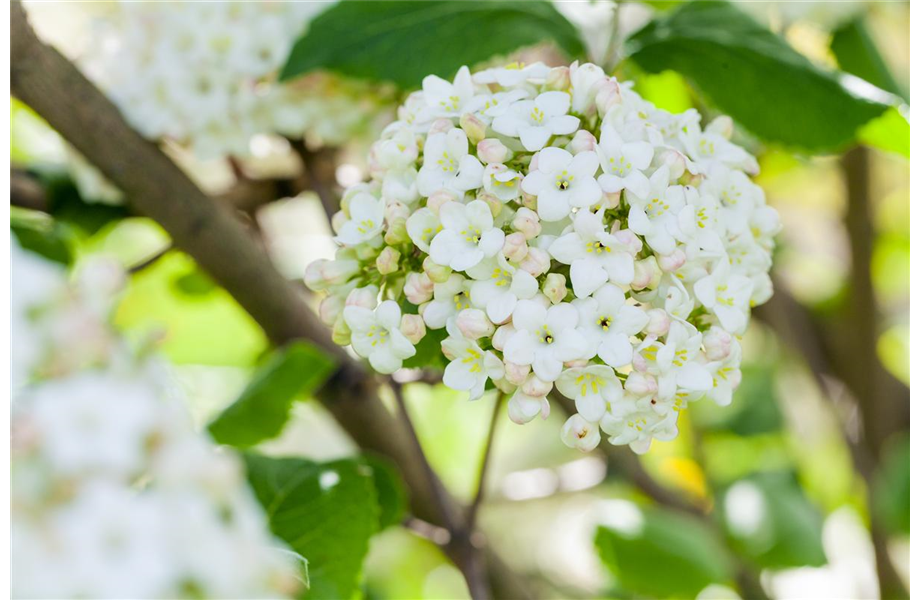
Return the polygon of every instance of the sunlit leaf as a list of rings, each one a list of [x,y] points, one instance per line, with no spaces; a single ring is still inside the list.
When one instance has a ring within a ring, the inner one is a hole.
[[[891,73],[872,38],[863,15],[846,23],[833,32],[831,42],[831,50],[834,54],[841,69],[862,79],[882,89],[905,98],[905,95]]]

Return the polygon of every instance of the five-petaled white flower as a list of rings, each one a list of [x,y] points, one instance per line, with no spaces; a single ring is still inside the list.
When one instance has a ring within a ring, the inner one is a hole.
[[[422,92],[426,107],[426,115],[429,119],[440,117],[455,117],[466,111],[467,106],[473,99],[476,94],[469,68],[463,65],[458,71],[452,83],[434,75],[427,76],[423,79]]]
[[[727,260],[722,260],[711,275],[702,278],[693,285],[694,292],[703,306],[712,309],[724,329],[730,333],[739,334],[745,330],[748,323],[750,311],[750,301],[753,285],[751,280],[747,277],[733,273]]]
[[[580,121],[577,117],[567,114],[570,106],[570,96],[563,92],[551,91],[542,93],[533,100],[522,100],[514,103],[505,114],[496,117],[492,123],[492,128],[498,133],[519,139],[526,150],[533,152],[544,148],[553,135],[565,135],[573,133],[578,129]]]
[[[613,367],[622,367],[632,362],[633,348],[629,337],[639,333],[649,321],[647,314],[638,307],[627,303],[623,291],[615,285],[605,284],[591,297],[576,300],[574,304],[579,312],[579,330],[587,342],[583,358],[590,359],[597,355],[607,364]]]
[[[512,316],[512,322],[516,331],[508,341],[504,348],[504,355],[507,361],[520,365],[531,365],[535,375],[544,381],[550,382],[556,380],[562,372],[563,363],[580,358],[584,351],[585,338],[577,331],[578,311],[572,304],[563,303],[546,308],[542,302],[535,300],[521,300],[517,304]]]
[[[534,298],[538,291],[538,281],[527,271],[513,266],[499,253],[493,261],[484,261],[469,273],[476,280],[471,286],[471,299],[474,306],[484,309],[490,320],[496,324],[504,323],[512,314],[519,300]]]
[[[594,213],[587,209],[582,209],[576,215],[574,223],[574,231],[560,236],[549,247],[549,254],[561,263],[571,265],[570,277],[576,297],[585,298],[609,281],[620,284],[629,284],[635,275],[634,257],[640,244],[636,236],[627,230],[611,233],[604,228],[602,213]]]
[[[431,240],[442,230],[441,223],[437,216],[428,207],[422,207],[411,214],[406,222],[407,233],[414,244],[420,249],[425,252],[429,252]]]
[[[609,403],[618,402],[623,396],[623,389],[620,381],[612,368],[605,365],[587,365],[589,366],[566,369],[555,383],[560,393],[575,401],[578,413],[586,420],[595,423],[599,422],[608,409]]]
[[[624,445],[628,444],[633,451],[639,454],[647,452],[653,438],[665,441],[675,438],[678,432],[676,424],[678,413],[671,411],[662,415],[653,410],[648,402],[641,402],[634,398],[628,398],[623,402],[619,414],[607,413],[601,420],[600,427],[609,437],[610,443],[616,445]]]
[[[435,283],[433,287],[433,299],[424,308],[422,315],[426,325],[433,329],[440,329],[450,324],[461,311],[472,307],[470,290],[473,282],[456,273],[452,273],[444,283]]]
[[[384,226],[385,202],[382,198],[377,198],[369,193],[361,192],[350,198],[348,206],[350,218],[343,223],[337,235],[334,239],[339,243],[346,246],[355,246],[372,240],[380,234]]]
[[[659,395],[665,398],[670,398],[680,389],[695,392],[705,392],[712,388],[712,378],[703,365],[697,359],[701,352],[702,336],[693,326],[685,322],[675,320],[671,322],[665,343],[647,338],[637,349],[634,358],[634,366],[641,371],[645,371],[658,376]]]
[[[369,359],[372,367],[380,373],[389,374],[401,368],[403,360],[415,355],[416,349],[412,344],[400,331],[401,311],[396,301],[388,300],[383,302],[374,310],[359,306],[346,306],[343,311],[345,321],[351,331],[352,346],[358,355]]]
[[[551,147],[540,151],[534,158],[537,163],[537,169],[529,172],[521,184],[523,191],[537,197],[537,212],[541,219],[550,222],[559,221],[571,213],[573,208],[584,208],[594,205],[601,199],[602,191],[594,176],[599,166],[598,154],[589,151],[581,152],[574,156],[563,149]]]
[[[619,135],[613,126],[603,127],[600,141],[597,148],[603,173],[598,180],[603,190],[608,193],[614,193],[626,189],[639,197],[646,197],[649,191],[649,180],[643,171],[649,168],[654,154],[654,147],[650,143],[640,140],[627,142]]]
[[[492,352],[481,349],[477,343],[464,337],[456,335],[452,335],[441,342],[441,347],[446,357],[451,360],[444,372],[443,382],[449,388],[460,391],[469,391],[469,400],[477,400],[483,395],[486,382],[489,378],[496,380],[500,379],[504,373],[503,365],[500,359]]]
[[[667,166],[662,166],[651,176],[648,194],[644,197],[633,195],[627,189],[627,198],[631,207],[628,216],[628,227],[637,234],[644,236],[647,243],[656,252],[666,255],[670,254],[675,250],[677,245],[675,237],[680,235],[677,216],[684,205],[684,192],[680,186],[669,185],[669,174]]]
[[[439,265],[449,266],[456,271],[464,271],[476,266],[485,258],[494,256],[501,250],[504,240],[504,234],[501,229],[493,227],[493,218],[488,204],[481,200],[475,200],[466,205],[456,202],[447,202],[440,209],[439,215],[444,229],[433,238],[430,244],[430,255],[432,260]]]
[[[424,163],[418,175],[417,186],[420,194],[426,198],[441,189],[462,193],[480,186],[484,167],[475,157],[469,154],[469,142],[464,132],[457,127],[446,132],[431,134],[426,141],[424,149]]]

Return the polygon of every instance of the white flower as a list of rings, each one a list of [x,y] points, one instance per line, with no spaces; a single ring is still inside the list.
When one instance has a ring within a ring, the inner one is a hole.
[[[507,113],[496,117],[492,123],[492,128],[498,133],[520,139],[523,146],[531,152],[543,149],[553,135],[565,135],[573,133],[578,129],[580,121],[577,117],[567,114],[570,106],[570,96],[563,92],[551,91],[542,93],[533,100],[521,100],[512,104]]]
[[[639,403],[633,398],[627,398],[618,408],[617,413],[607,413],[600,422],[601,429],[608,434],[610,443],[616,445],[629,445],[634,452],[641,454],[649,449],[652,439],[659,439],[665,441],[673,439],[678,433],[676,424],[678,412],[671,412],[664,415],[660,415],[649,407],[648,403]]]
[[[429,252],[429,246],[432,240],[442,229],[440,221],[436,215],[428,207],[423,207],[413,212],[406,221],[406,227],[408,235],[415,245],[424,252]]]
[[[502,67],[497,67],[480,71],[473,75],[473,82],[480,84],[487,84],[496,83],[503,87],[515,87],[529,80],[544,80],[551,69],[541,62],[526,64],[519,62],[511,62]]]
[[[596,65],[590,63],[580,64],[576,61],[569,67],[572,87],[572,108],[575,113],[587,115],[594,110],[596,96],[602,85],[609,79],[602,69]]]
[[[476,279],[471,288],[471,298],[474,306],[484,309],[492,322],[498,324],[505,322],[512,314],[519,300],[534,298],[538,291],[538,284],[535,278],[525,270],[516,268],[507,262],[501,255],[497,255],[494,261],[483,263],[469,275]]]
[[[350,218],[343,225],[334,239],[341,244],[347,246],[354,246],[372,240],[380,234],[384,226],[385,200],[377,198],[367,193],[360,193],[349,199],[349,212]]]
[[[665,343],[655,340],[647,339],[637,349],[634,364],[639,371],[647,371],[658,376],[659,394],[668,399],[679,389],[695,392],[705,392],[712,388],[712,378],[697,358],[701,353],[702,335],[686,322],[672,321]]]
[[[460,115],[474,97],[475,91],[472,78],[468,67],[464,66],[458,70],[452,83],[434,75],[430,75],[424,78],[422,84],[424,101],[427,107],[426,113],[429,118],[444,117],[454,117]]]
[[[427,326],[433,329],[441,329],[448,325],[456,316],[460,312],[471,307],[470,289],[473,282],[454,272],[445,283],[434,283],[434,299],[426,305],[423,314],[423,318]]]
[[[720,217],[721,209],[717,200],[710,195],[706,194],[701,195],[694,187],[684,188],[686,205],[681,209],[678,215],[678,223],[682,234],[689,246],[709,252],[720,252],[724,250],[723,241],[723,230]]]
[[[663,165],[651,176],[648,194],[642,197],[628,193],[627,197],[631,206],[628,218],[629,228],[637,234],[644,236],[647,243],[655,251],[662,254],[671,254],[676,248],[675,236],[680,234],[677,217],[684,204],[684,194],[681,186],[669,186],[669,169]]]
[[[561,374],[564,362],[580,358],[584,350],[585,339],[577,332],[578,312],[575,307],[567,303],[558,304],[547,309],[542,303],[535,300],[520,300],[514,310],[512,322],[516,331],[504,347],[505,359],[512,363],[522,365],[531,365],[536,376],[546,382],[555,381]]]
[[[445,369],[443,381],[446,386],[452,389],[460,391],[469,391],[469,400],[477,400],[483,395],[486,382],[489,378],[496,380],[501,378],[504,373],[502,362],[493,352],[482,350],[477,343],[464,337],[450,336],[441,342],[441,346],[444,353],[451,361]]]
[[[728,231],[735,234],[747,230],[749,218],[755,207],[763,205],[763,191],[757,186],[751,182],[747,175],[740,171],[728,168],[721,164],[714,164],[701,183],[700,194],[708,194],[716,198],[721,203],[720,219]]]
[[[601,437],[597,423],[586,420],[580,413],[572,416],[564,423],[561,433],[561,439],[569,448],[576,448],[583,452],[588,452],[596,448],[600,441]]]
[[[626,189],[639,197],[647,197],[649,190],[649,179],[642,171],[649,168],[654,154],[654,147],[650,143],[643,141],[625,142],[613,126],[603,128],[597,151],[600,158],[600,165],[604,173],[598,180],[603,190],[608,193],[614,193]]]
[[[484,167],[475,157],[469,154],[469,141],[462,129],[454,128],[445,133],[434,133],[427,138],[424,149],[424,164],[419,172],[417,184],[418,192],[426,198],[441,189],[462,193],[477,187],[481,184]]]
[[[752,290],[752,282],[748,277],[732,273],[728,261],[722,260],[717,266],[711,275],[702,278],[695,283],[693,288],[696,296],[703,306],[712,310],[725,330],[731,333],[740,334],[746,329],[750,312],[750,301]]]
[[[351,339],[353,347],[359,356],[368,358],[373,368],[381,373],[390,374],[401,368],[403,360],[415,355],[416,349],[400,331],[401,314],[398,304],[391,300],[383,301],[374,311],[358,306],[347,306],[343,311],[345,321],[352,332]]]
[[[537,415],[541,415],[545,419],[549,415],[550,407],[548,400],[545,396],[531,396],[526,394],[520,387],[512,396],[509,400],[508,407],[509,418],[515,423],[520,424],[524,424],[534,419]]]
[[[678,135],[686,153],[702,171],[707,172],[714,166],[720,164],[753,172],[757,172],[757,164],[755,159],[742,148],[732,143],[718,133],[711,131],[708,126],[706,130],[701,131],[698,124],[694,123],[683,130]]]
[[[574,231],[561,236],[550,245],[549,252],[558,262],[571,265],[570,277],[575,294],[578,298],[583,298],[591,294],[609,281],[620,284],[629,284],[635,276],[635,246],[628,243],[636,238],[629,231],[611,233],[604,229],[602,213],[593,213],[587,209],[582,209],[577,213],[574,223]]]
[[[520,184],[523,178],[520,173],[509,168],[502,164],[490,164],[484,169],[483,180],[483,189],[488,193],[498,198],[501,202],[506,203],[519,197],[520,195]]]
[[[608,409],[608,403],[619,401],[623,395],[622,384],[611,367],[603,365],[587,365],[589,366],[566,369],[555,383],[558,390],[565,396],[575,401],[578,413],[586,420],[593,423],[599,422]]]
[[[570,153],[559,148],[552,147],[541,150],[534,158],[538,164],[537,169],[530,172],[522,183],[522,189],[529,194],[537,197],[537,211],[541,219],[547,221],[558,221],[570,214],[573,208],[584,208],[594,205],[601,199],[602,193],[600,186],[594,177],[599,165],[597,154],[593,152],[583,152],[573,157]]]
[[[465,205],[455,202],[449,202],[440,207],[439,216],[444,229],[433,238],[430,245],[430,256],[436,264],[449,266],[456,271],[465,271],[478,265],[484,258],[495,256],[502,248],[504,241],[504,235],[501,229],[493,227],[493,218],[489,207],[483,200],[475,200]]]
[[[632,362],[633,352],[630,336],[638,334],[648,322],[649,318],[641,308],[626,303],[625,296],[621,289],[611,284],[605,284],[591,297],[576,300],[574,304],[579,312],[579,330],[587,342],[583,358],[589,359],[597,355],[607,364],[613,367],[622,367]]]
[[[718,406],[726,406],[731,403],[733,393],[740,383],[742,375],[740,367],[741,361],[741,347],[737,340],[732,338],[728,354],[723,360],[710,362],[706,366],[712,375],[713,381],[713,388],[706,393]]]

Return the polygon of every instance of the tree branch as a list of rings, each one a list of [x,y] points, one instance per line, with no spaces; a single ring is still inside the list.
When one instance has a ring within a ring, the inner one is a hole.
[[[489,463],[498,422],[501,414],[501,409],[505,399],[505,394],[498,391],[491,417],[481,464],[479,474],[476,492],[467,512],[467,527],[471,534],[475,532],[477,516],[479,508],[484,498],[484,494],[486,485]]]

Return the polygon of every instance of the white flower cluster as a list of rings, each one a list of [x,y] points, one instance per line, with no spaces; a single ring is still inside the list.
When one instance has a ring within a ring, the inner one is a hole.
[[[130,357],[110,330],[105,330],[103,312],[111,302],[113,287],[73,289],[58,268],[13,246],[13,364],[22,367],[12,398],[11,532],[12,596],[26,598],[77,598],[280,597],[299,590],[294,560],[267,532],[265,516],[246,484],[241,466],[234,456],[220,454],[207,439],[195,432],[179,395],[165,383],[169,373],[152,359]],[[84,276],[77,284],[100,283],[99,273],[111,275],[113,270],[92,268],[93,277]],[[87,351],[89,360],[62,362],[67,354],[80,355]],[[33,365],[17,357],[24,348]]]
[[[190,144],[201,158],[210,158],[227,154],[247,156],[253,135],[273,133],[300,138],[308,130],[327,143],[341,143],[347,135],[354,135],[380,107],[367,99],[364,86],[324,74],[311,75],[305,80],[283,85],[275,80],[276,73],[286,60],[296,38],[305,30],[310,18],[330,4],[319,2],[143,2],[117,4],[108,18],[100,20],[95,43],[83,62],[89,75],[106,91],[136,129],[150,139],[169,138]]]
[[[336,343],[348,344],[381,373],[391,373],[429,344],[416,347],[424,338],[439,341],[447,360],[443,383],[479,399],[488,383],[511,395],[509,417],[521,424],[549,411],[548,394],[555,388],[578,408],[561,432],[564,443],[587,452],[599,443],[602,430],[613,444],[629,444],[636,452],[646,451],[652,439],[673,439],[680,410],[703,396],[726,405],[740,381],[740,337],[749,322],[750,307],[765,301],[773,292],[768,274],[779,218],[749,176],[758,169],[755,158],[729,141],[732,121],[720,117],[703,129],[697,111],[673,114],[658,109],[591,63],[551,69],[540,63],[491,69],[472,74],[464,66],[451,82],[430,75],[399,111],[400,120],[390,125],[371,151],[372,181],[347,189],[333,224],[339,248],[335,260],[318,260],[306,270],[307,286],[326,292],[319,314],[333,329]]]

